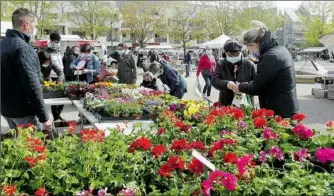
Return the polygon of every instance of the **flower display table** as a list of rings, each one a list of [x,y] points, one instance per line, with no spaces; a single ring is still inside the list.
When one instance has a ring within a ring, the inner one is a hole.
[[[137,132],[139,128],[140,129],[147,130],[151,127],[150,126],[156,124],[151,120],[132,120],[128,121],[117,121],[101,123],[95,123],[94,126],[100,130],[104,130],[105,132],[105,136],[109,136],[110,134],[109,128],[110,129],[117,128],[119,131],[126,135],[128,135],[134,132]]]

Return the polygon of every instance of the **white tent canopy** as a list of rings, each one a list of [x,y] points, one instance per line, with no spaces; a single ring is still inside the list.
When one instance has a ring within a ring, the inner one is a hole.
[[[168,44],[163,44],[165,45],[150,45],[146,46],[146,49],[173,49],[173,47],[172,46]]]
[[[224,34],[223,34],[221,35],[217,38],[212,40],[198,45],[200,49],[201,48],[204,48],[208,46],[208,47],[213,48],[223,48],[226,41],[230,39],[232,39]]]

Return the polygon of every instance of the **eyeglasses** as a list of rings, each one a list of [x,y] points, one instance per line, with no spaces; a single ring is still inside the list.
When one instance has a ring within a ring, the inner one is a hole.
[[[240,52],[227,52],[226,54],[231,57],[236,57],[240,55]]]

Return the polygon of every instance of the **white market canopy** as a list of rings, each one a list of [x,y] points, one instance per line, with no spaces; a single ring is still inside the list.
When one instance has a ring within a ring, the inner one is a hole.
[[[300,52],[302,53],[312,53],[321,52],[327,48],[325,47],[312,47],[305,49]]]
[[[12,22],[5,22],[1,21],[1,36],[5,36],[7,29],[12,29]]]
[[[208,46],[208,47],[213,48],[223,48],[226,41],[230,39],[232,39],[224,34],[221,35],[219,37],[212,40],[198,45],[199,48],[204,48]]]
[[[146,49],[173,49],[173,47],[172,46],[168,44],[163,44],[165,45],[150,45],[146,46]]]

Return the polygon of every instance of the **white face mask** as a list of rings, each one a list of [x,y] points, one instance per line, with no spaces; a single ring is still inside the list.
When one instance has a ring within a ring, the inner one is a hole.
[[[226,56],[226,60],[233,64],[234,64],[240,61],[241,59],[241,53],[236,57],[232,57]]]
[[[49,64],[43,64],[41,65],[45,68],[49,66]]]
[[[117,51],[119,55],[123,55],[125,50],[117,50]]]
[[[59,50],[60,46],[60,43],[57,43],[49,42],[48,46],[53,49],[58,50]]]
[[[212,50],[207,50],[206,53],[208,55],[212,55]]]

